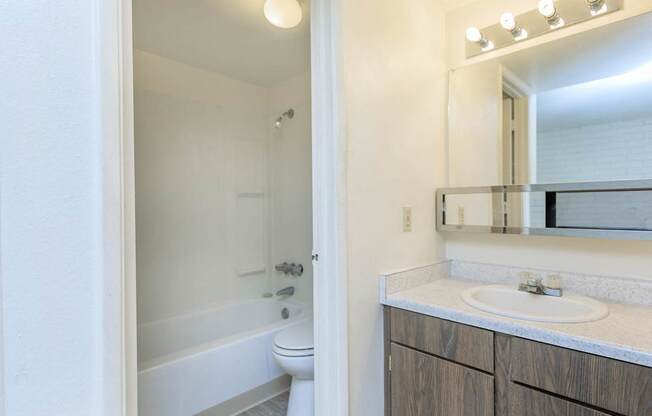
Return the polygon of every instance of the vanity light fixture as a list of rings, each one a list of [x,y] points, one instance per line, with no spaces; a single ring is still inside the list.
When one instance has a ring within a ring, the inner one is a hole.
[[[563,26],[565,24],[564,20],[560,15],[554,3],[554,0],[540,0],[538,4],[538,9],[540,14],[543,15],[551,29],[556,29]]]
[[[592,16],[596,16],[607,12],[608,8],[605,0],[587,0],[587,3],[589,7]]]
[[[479,29],[475,27],[469,27],[466,32],[466,37],[469,42],[475,43],[479,44],[483,52],[491,51],[495,46],[493,42],[485,37]]]
[[[298,0],[266,0],[265,2],[263,11],[266,18],[271,24],[280,28],[287,29],[296,27],[302,20],[302,9]]]
[[[519,41],[528,38],[528,33],[525,29],[518,25],[513,14],[508,11],[501,16],[500,23],[503,28],[511,33],[515,41]]]
[[[538,7],[517,15],[507,11],[501,15],[499,21],[487,27],[469,27],[466,31],[466,39],[465,43],[466,57],[469,58],[519,43],[527,39],[532,39],[563,28],[613,13],[623,9],[623,0],[536,0]]]

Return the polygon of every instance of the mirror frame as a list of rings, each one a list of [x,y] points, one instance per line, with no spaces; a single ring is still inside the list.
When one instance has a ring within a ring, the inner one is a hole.
[[[550,228],[503,226],[464,225],[453,225],[445,223],[446,205],[446,195],[473,194],[493,194],[539,192],[547,193],[562,192],[594,192],[617,191],[652,191],[652,179],[644,180],[611,181],[603,182],[585,182],[545,184],[484,186],[474,187],[440,188],[436,192],[436,225],[437,231],[447,231],[477,233],[550,236],[581,237],[624,240],[633,240],[652,241],[652,231],[642,230],[592,229],[584,228]]]

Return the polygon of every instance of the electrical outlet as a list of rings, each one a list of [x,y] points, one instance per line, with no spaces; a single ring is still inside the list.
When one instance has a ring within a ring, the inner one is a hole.
[[[412,207],[403,207],[403,232],[411,232],[412,230]]]
[[[460,225],[464,225],[465,223],[465,213],[464,206],[458,206],[458,224]]]

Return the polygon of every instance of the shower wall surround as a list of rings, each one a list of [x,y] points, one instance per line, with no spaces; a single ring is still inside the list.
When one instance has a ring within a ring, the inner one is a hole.
[[[284,122],[282,129],[273,129],[270,144],[271,231],[271,256],[273,265],[288,261],[304,264],[304,274],[298,278],[273,272],[272,284],[274,290],[292,285],[296,288],[295,297],[311,304],[313,287],[311,260],[312,254],[312,161],[311,133],[310,75],[306,72],[270,88],[270,121],[267,125],[272,126],[273,119],[289,108],[295,109],[294,119]]]
[[[278,131],[274,131],[271,119],[277,108],[272,103],[282,101],[283,91],[243,82],[136,49],[134,56],[135,66],[135,121],[138,314],[139,323],[155,321],[219,305],[231,300],[259,297],[282,283],[273,270],[273,248],[278,241],[271,229],[281,220],[272,219],[276,213],[274,193],[305,188],[305,178],[310,176],[295,170],[279,184],[270,173],[290,163],[279,158],[274,149],[277,141],[288,142],[282,156],[305,152],[306,145],[310,150],[309,112],[306,107],[308,89],[293,90],[294,102],[305,106],[297,109],[297,117]],[[300,227],[309,227],[311,218],[302,211],[311,209],[309,204],[294,202],[283,207],[282,216],[303,219]],[[305,245],[310,252],[311,234],[288,235],[292,241],[281,254],[288,256],[295,253],[294,247]],[[305,290],[297,291],[308,301],[312,291],[305,282]],[[298,129],[290,138],[282,137],[286,129]],[[299,254],[282,260],[306,261]],[[311,273],[306,273],[302,281],[311,280]]]

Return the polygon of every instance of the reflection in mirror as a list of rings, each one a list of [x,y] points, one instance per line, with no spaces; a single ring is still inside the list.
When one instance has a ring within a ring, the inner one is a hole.
[[[469,194],[449,195],[446,199],[446,224],[463,226],[464,225],[492,226],[499,225],[500,219],[495,217],[495,213],[499,211],[500,203],[497,204],[492,198],[493,194],[476,193],[478,194]]]
[[[451,72],[449,135],[450,187],[544,183],[585,182],[644,179],[652,178],[652,41],[652,14],[646,14],[470,66],[459,68]]]
[[[445,206],[442,221],[443,225],[450,226],[460,229],[479,230],[500,229],[570,229],[652,231],[652,190],[611,191],[572,191],[550,192],[536,191],[514,192],[488,191],[466,194],[444,193]]]
[[[652,180],[652,35],[652,12],[450,71],[450,84],[448,159],[450,188],[493,187],[494,192],[468,194],[469,190],[446,193],[445,224],[456,230],[502,232],[546,233],[551,229],[571,235],[567,230],[618,230],[632,232],[652,230],[652,181],[637,191],[629,190],[633,181]],[[500,186],[538,185],[542,184],[576,184],[583,192],[507,192]],[[601,186],[623,180],[623,188],[604,190]],[[581,184],[595,184],[589,193]]]
[[[446,203],[444,223],[451,226],[464,227],[515,227],[519,228],[526,227],[545,227],[545,193],[541,192],[509,192],[479,193],[467,194],[446,194]]]

